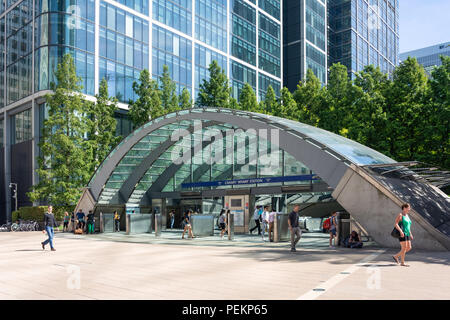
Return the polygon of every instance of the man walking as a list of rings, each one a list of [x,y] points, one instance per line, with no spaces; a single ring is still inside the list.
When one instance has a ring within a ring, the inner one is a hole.
[[[43,230],[43,233],[47,233],[48,237],[48,239],[43,242],[41,242],[42,248],[44,251],[45,249],[45,245],[49,243],[51,248],[51,251],[56,251],[53,246],[53,242],[54,232],[53,227],[57,227],[57,225],[54,216],[52,212],[52,205],[48,206],[48,211],[44,216],[44,222],[45,230]]]
[[[296,245],[300,239],[302,234],[298,222],[299,217],[298,215],[299,209],[299,205],[295,205],[292,212],[289,215],[288,224],[290,232],[291,240],[291,252],[296,252]]]
[[[265,241],[264,235],[265,233],[265,231],[269,224],[269,206],[265,206],[264,209],[264,210],[261,215],[262,227],[261,233],[263,242]],[[270,233],[269,235],[269,240],[270,238]]]
[[[254,220],[256,225],[251,229],[250,230],[250,234],[252,234],[253,230],[258,229],[258,235],[261,235],[260,217],[261,211],[261,206],[257,206],[255,209],[253,217]]]

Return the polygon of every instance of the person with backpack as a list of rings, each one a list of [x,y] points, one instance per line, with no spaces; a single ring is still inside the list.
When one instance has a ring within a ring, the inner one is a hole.
[[[405,264],[405,257],[406,253],[412,249],[411,240],[413,240],[413,236],[411,230],[411,226],[412,222],[409,216],[410,206],[407,202],[401,206],[402,211],[403,212],[399,213],[395,221],[395,228],[400,232],[400,236],[399,241],[401,246],[401,250],[397,254],[393,256],[394,261],[399,264],[398,258],[401,257],[401,266],[409,267],[409,265]]]
[[[337,217],[337,211],[333,212],[331,217],[330,220],[330,225],[329,232],[330,236],[329,241],[329,246],[330,248],[334,248],[336,244],[337,226],[337,221],[336,217]],[[334,246],[332,245],[332,241],[334,238]]]

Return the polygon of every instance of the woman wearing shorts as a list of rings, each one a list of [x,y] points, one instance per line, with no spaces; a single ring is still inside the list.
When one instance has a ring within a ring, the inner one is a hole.
[[[192,228],[190,222],[191,215],[192,211],[191,210],[187,210],[184,216],[184,220],[185,224],[184,229],[182,235],[182,239],[184,239],[184,235],[187,230],[188,232],[188,237],[189,235],[191,239],[194,238],[193,231],[192,233]]]
[[[220,235],[222,240],[224,235],[224,234],[226,230],[226,214],[224,209],[222,209],[222,210],[219,217],[219,226],[221,230],[221,234]]]
[[[406,203],[402,205],[402,212],[398,214],[398,215],[395,221],[395,228],[400,232],[400,236],[399,240],[400,242],[401,248],[400,252],[393,256],[393,260],[394,259],[398,265],[399,263],[398,257],[401,257],[401,266],[409,267],[410,266],[405,264],[405,257],[406,253],[410,251],[412,247],[411,240],[413,240],[413,236],[411,232],[411,220],[409,216],[410,205]],[[399,225],[400,221],[402,226]]]

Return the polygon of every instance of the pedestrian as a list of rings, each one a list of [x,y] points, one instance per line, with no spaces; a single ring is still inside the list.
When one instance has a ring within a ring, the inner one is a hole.
[[[65,212],[64,213],[63,228],[63,232],[68,231],[68,228],[70,217],[67,211]]]
[[[293,211],[289,214],[288,222],[288,226],[290,231],[291,241],[291,252],[296,252],[296,245],[299,241],[301,238],[302,234],[301,230],[299,226],[299,218],[298,214],[299,210],[299,205],[294,205]]]
[[[220,235],[222,240],[224,235],[224,234],[226,231],[226,213],[225,209],[222,209],[219,218],[219,226],[221,230],[221,234]]]
[[[120,216],[117,211],[114,211],[114,216],[113,221],[114,219],[115,232],[120,232]]]
[[[87,234],[94,234],[94,225],[95,221],[93,212],[90,210],[87,216]]]
[[[193,234],[191,224],[190,222],[191,218],[192,210],[187,210],[184,216],[184,223],[185,221],[184,229],[182,235],[182,239],[184,239],[184,235],[187,230],[188,232],[188,237],[193,238],[195,238]]]
[[[173,229],[175,218],[175,212],[176,211],[172,210],[169,212],[170,224],[170,229]]]
[[[262,234],[261,233],[260,217],[261,211],[260,213],[261,207],[261,206],[257,205],[254,211],[253,218],[255,222],[255,228],[254,226],[251,230],[250,228],[250,235],[256,229],[258,229],[258,235]]]
[[[330,235],[329,241],[329,245],[330,249],[336,247],[332,245],[332,241],[334,238],[334,244],[336,245],[337,224],[337,220],[336,218],[337,214],[336,210],[334,213],[333,211],[330,222],[329,236]]]
[[[50,245],[51,251],[56,251],[56,250],[53,245],[53,241],[54,233],[53,227],[57,227],[56,221],[52,211],[53,207],[51,206],[52,205],[48,206],[48,211],[44,216],[44,224],[45,230],[44,228],[43,233],[47,233],[48,237],[48,239],[43,242],[41,242],[42,248],[44,251],[45,249],[45,245],[49,243]]]
[[[75,233],[75,213],[73,212],[72,211],[70,220],[71,222],[72,232]]]
[[[349,237],[348,242],[346,246],[350,248],[362,248],[363,246],[363,244],[359,235],[356,231],[352,231],[351,235]]]
[[[77,229],[81,229],[83,232],[85,225],[85,214],[80,207],[78,214],[77,212],[77,221],[78,219]]]
[[[264,209],[264,210],[261,215],[261,220],[262,224],[261,229],[262,240],[264,243],[265,239],[264,236],[265,232],[268,227],[269,221],[269,206],[265,206]],[[270,235],[269,238],[270,240]]]
[[[413,236],[411,230],[411,226],[412,222],[409,216],[410,206],[408,203],[404,203],[401,208],[403,212],[399,213],[395,221],[395,228],[400,232],[400,236],[399,241],[401,246],[401,250],[395,255],[393,257],[397,264],[399,264],[398,258],[401,257],[401,266],[409,267],[409,265],[405,264],[405,257],[406,253],[412,249],[411,240],[413,240]]]
[[[269,236],[269,241],[272,242],[274,241],[274,222],[276,214],[276,212],[277,211],[273,210],[269,213],[268,223],[269,221],[269,232],[268,230]]]

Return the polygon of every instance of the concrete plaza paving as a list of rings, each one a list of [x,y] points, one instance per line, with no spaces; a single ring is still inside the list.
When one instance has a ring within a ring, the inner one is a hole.
[[[179,231],[163,233],[162,237],[157,239],[153,234],[128,236],[124,234],[80,235],[57,233],[55,237],[55,252],[51,252],[48,247],[44,252],[39,243],[46,238],[42,232],[0,233],[0,299],[215,299],[221,300],[238,299],[262,300],[285,299],[450,299],[450,252],[419,252],[414,250],[406,256],[409,268],[397,266],[391,256],[397,250],[380,248],[373,244],[361,249],[329,248],[325,234],[304,234],[296,253],[289,252],[289,243],[263,243],[258,236],[237,236],[234,241],[220,240],[218,236],[181,241]]]

